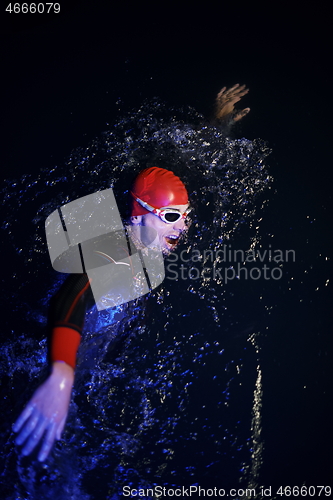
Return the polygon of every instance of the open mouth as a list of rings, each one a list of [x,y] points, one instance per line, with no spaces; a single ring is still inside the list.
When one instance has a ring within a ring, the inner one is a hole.
[[[166,242],[170,245],[173,246],[177,245],[177,244],[179,240],[179,236],[174,235],[170,235],[165,237]]]

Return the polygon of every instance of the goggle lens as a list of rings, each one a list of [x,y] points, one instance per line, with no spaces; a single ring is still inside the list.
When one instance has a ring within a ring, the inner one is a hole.
[[[182,216],[181,213],[177,212],[166,212],[166,213],[162,215],[163,220],[168,223],[174,223],[178,221]]]

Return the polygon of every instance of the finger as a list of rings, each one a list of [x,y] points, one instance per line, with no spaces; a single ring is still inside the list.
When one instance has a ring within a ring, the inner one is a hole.
[[[57,429],[56,434],[56,439],[59,440],[61,439],[62,434],[66,420],[66,416],[65,416],[60,423]]]
[[[17,445],[21,445],[27,438],[35,428],[39,419],[39,412],[38,412],[34,409],[33,413],[32,414],[29,419],[21,430],[17,437],[15,441]]]
[[[239,84],[235,84],[234,86],[228,89],[225,87],[222,88],[217,97],[218,99],[223,100],[221,99],[225,100],[231,96],[236,90],[239,86]]]
[[[224,93],[226,89],[226,87],[224,87],[219,91],[218,96]]]
[[[56,426],[55,422],[52,422],[49,427],[47,431],[46,435],[44,439],[43,444],[40,451],[38,455],[38,460],[42,462],[46,459],[53,445],[55,439],[56,431]]]
[[[249,113],[250,109],[251,108],[246,108],[242,110],[237,113],[242,117]]]
[[[39,442],[43,434],[46,427],[47,423],[46,419],[42,417],[39,421],[33,433],[30,437],[22,450],[22,454],[25,455],[29,455],[33,450]]]
[[[29,418],[33,411],[35,407],[34,405],[30,404],[25,408],[16,421],[13,426],[13,430],[14,432],[18,432],[26,420]]]
[[[239,95],[244,95],[249,92],[249,89],[244,85],[241,86],[238,84],[234,86],[227,90],[226,95],[228,95],[228,96],[232,94]]]
[[[227,90],[227,92],[231,91],[239,87],[240,87],[240,83],[239,85],[238,83],[234,85]]]
[[[235,94],[241,97],[245,95],[249,92],[249,89],[245,88],[244,90],[240,90]]]
[[[237,95],[241,97],[245,95],[249,92],[249,89],[247,88],[240,90],[237,92]]]
[[[249,113],[250,109],[251,108],[245,108],[244,110],[240,111],[234,116],[233,121],[238,121],[244,117],[245,115]]]
[[[230,95],[229,94],[234,92],[239,89],[240,85],[239,84],[235,84],[235,85],[231,87],[228,90],[227,88],[226,95]]]
[[[224,94],[226,89],[226,87],[223,87],[217,95],[216,100],[218,101],[223,99],[224,98]]]

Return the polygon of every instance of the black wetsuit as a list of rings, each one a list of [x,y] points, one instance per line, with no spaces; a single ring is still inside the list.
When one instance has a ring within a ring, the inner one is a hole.
[[[76,354],[81,340],[81,336],[84,325],[86,310],[94,305],[94,299],[89,280],[87,274],[72,274],[66,280],[51,301],[49,320],[51,331],[51,361],[64,361],[75,369],[76,361]]]
[[[164,267],[162,252],[153,252],[155,260],[151,260],[147,263],[141,253],[126,236],[124,232],[120,231],[116,233],[112,233],[84,242],[82,250],[83,257],[82,264],[88,268],[87,273],[71,274],[66,280],[52,300],[49,319],[52,332],[51,343],[51,361],[64,361],[74,368],[76,361],[76,353],[81,340],[81,336],[84,325],[86,312],[94,306],[95,302],[99,303],[99,310],[117,306],[123,304],[148,293],[151,288],[156,286],[147,279],[146,265],[151,266],[154,271],[150,277],[159,275],[160,266],[153,268],[156,261]],[[73,256],[70,249],[60,256],[57,263],[57,268],[69,269]]]

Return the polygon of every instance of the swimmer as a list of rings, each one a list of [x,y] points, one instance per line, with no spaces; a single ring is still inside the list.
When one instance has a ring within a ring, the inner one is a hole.
[[[76,362],[76,355],[80,342],[86,313],[95,303],[87,274],[71,274],[52,300],[51,309],[51,327],[52,331],[51,342],[51,373],[35,392],[27,405],[13,426],[13,430],[17,433],[16,444],[22,447],[21,453],[28,456],[39,444],[38,461],[45,461],[51,450],[55,440],[60,440],[66,422],[74,380],[74,374]],[[187,218],[190,209],[187,189],[181,179],[169,170],[152,166],[139,173],[131,189],[131,215],[127,225],[135,235],[134,242],[140,244],[140,236],[143,228],[151,228],[156,231],[163,254],[167,255],[177,246],[188,227]],[[238,121],[249,112],[249,108],[235,113],[234,106],[248,91],[245,87],[237,85],[228,90],[224,87],[219,93],[216,100],[216,120]]]

